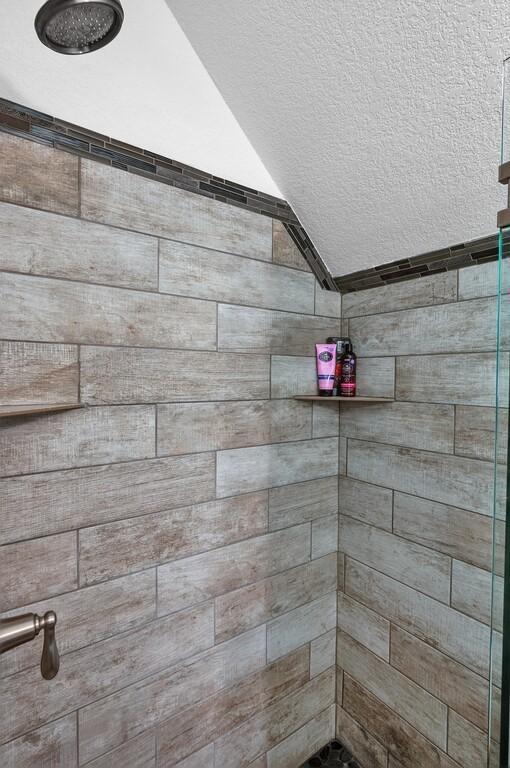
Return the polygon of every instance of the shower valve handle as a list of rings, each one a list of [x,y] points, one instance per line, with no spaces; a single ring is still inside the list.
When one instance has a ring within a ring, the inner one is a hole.
[[[43,630],[44,638],[40,669],[42,676],[48,680],[55,677],[59,669],[59,654],[56,641],[55,630],[57,619],[56,613],[50,610],[45,613],[42,617],[34,613],[29,613],[6,619],[0,621],[0,654],[32,640]]]
[[[44,639],[40,665],[42,677],[49,680],[56,676],[59,669],[60,661],[55,632],[57,620],[56,612],[48,611],[43,616]]]

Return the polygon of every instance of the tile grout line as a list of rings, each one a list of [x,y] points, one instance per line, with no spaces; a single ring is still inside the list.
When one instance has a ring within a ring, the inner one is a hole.
[[[80,766],[80,751],[79,747],[80,743],[80,731],[79,712],[78,708],[75,712],[76,737],[76,767]]]
[[[200,303],[204,304],[215,304],[235,309],[266,313],[274,313],[284,315],[290,315],[299,320],[309,322],[313,319],[334,325],[337,318],[327,315],[314,315],[314,313],[303,310],[298,311],[274,306],[265,306],[258,304],[251,304],[247,302],[222,300],[185,293],[173,293],[156,289],[138,288],[133,285],[122,285],[118,283],[101,282],[73,277],[62,277],[58,275],[15,270],[2,268],[0,273],[20,279],[21,284],[25,283],[29,285],[38,281],[44,281],[79,287],[83,290],[86,286],[91,289],[111,289],[112,294],[143,295],[148,299],[160,296],[162,303],[165,297],[180,300],[188,305]],[[317,331],[323,330],[325,334],[333,328],[316,328]],[[242,258],[234,254],[233,258]],[[158,267],[158,280],[159,278],[159,265]],[[146,348],[155,348],[150,346]]]
[[[77,176],[78,196],[78,214],[77,218],[81,221],[82,213],[82,161],[80,157],[78,157],[78,172]]]

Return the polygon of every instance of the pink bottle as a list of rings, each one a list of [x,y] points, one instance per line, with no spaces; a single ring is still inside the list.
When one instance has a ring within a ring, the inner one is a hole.
[[[318,385],[319,395],[329,397],[333,395],[335,383],[336,353],[336,344],[316,344],[316,357]]]

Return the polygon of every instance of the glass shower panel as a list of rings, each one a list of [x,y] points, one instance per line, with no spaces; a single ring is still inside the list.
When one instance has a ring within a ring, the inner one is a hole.
[[[507,528],[509,490],[508,457],[508,409],[510,368],[508,347],[510,275],[508,256],[510,252],[510,227],[499,232],[499,254],[497,266],[494,270],[494,279],[497,283],[497,339],[495,409],[494,420],[495,433],[494,450],[493,556],[492,581],[490,692],[490,714],[489,727],[491,768],[510,768],[509,732],[510,700],[510,587],[510,532]]]
[[[491,580],[491,630],[489,728],[489,768],[510,768],[510,741],[509,737],[510,715],[510,529],[507,525],[510,495],[510,478],[508,470],[508,450],[509,440],[508,419],[510,367],[509,352],[510,308],[510,227],[502,227],[499,232],[498,249],[498,263],[491,278],[491,265],[486,265],[486,273],[491,283],[497,283],[497,341],[494,426],[495,431],[494,452],[493,556]],[[500,160],[501,165],[510,161],[510,58],[504,61],[503,82],[501,144]],[[493,290],[487,290],[489,296]]]

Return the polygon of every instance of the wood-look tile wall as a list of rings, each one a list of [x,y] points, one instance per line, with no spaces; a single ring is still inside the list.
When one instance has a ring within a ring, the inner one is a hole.
[[[362,373],[368,378],[373,367],[395,397],[395,403],[364,408],[342,407],[340,420],[342,455],[339,489],[339,578],[337,656],[337,735],[367,768],[481,768],[487,761],[491,624],[492,506],[495,417],[497,273],[493,263],[343,296],[343,326],[352,338]],[[501,600],[501,565],[495,575],[495,601]],[[501,642],[497,619],[493,624],[496,650]],[[501,336],[508,350],[507,312]],[[503,448],[497,459],[505,461]],[[502,367],[508,370],[505,352]],[[495,618],[501,615],[496,603]]]
[[[292,395],[315,387],[313,344],[340,330],[340,297],[322,291],[284,230],[271,219],[5,134],[0,134],[0,402],[21,404],[83,401],[85,409],[0,422],[0,574],[2,615],[56,609],[62,669],[52,682],[42,680],[38,667],[42,638],[2,656],[0,668],[0,764],[5,768],[50,765],[54,768],[144,768],[209,765],[218,768],[293,768],[334,736],[338,494],[338,410],[294,402]],[[436,589],[442,597],[448,555],[438,555]],[[386,387],[393,376],[382,361],[374,364]],[[451,423],[447,406],[440,422]],[[433,564],[421,576],[436,572]]]

